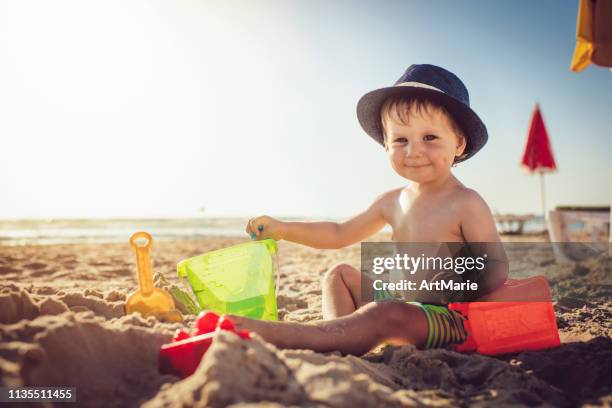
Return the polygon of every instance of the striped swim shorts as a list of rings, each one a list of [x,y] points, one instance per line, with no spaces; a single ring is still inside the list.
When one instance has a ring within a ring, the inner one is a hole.
[[[426,342],[422,349],[440,348],[452,344],[459,344],[464,342],[467,336],[463,324],[463,319],[459,313],[442,306],[427,304],[422,304],[418,302],[406,302],[420,307],[424,312],[428,322],[428,334]]]
[[[405,302],[420,307],[427,319],[428,325],[428,333],[426,342],[422,349],[441,348],[451,344],[459,344],[464,342],[467,336],[463,324],[463,319],[459,313],[451,310],[444,306],[425,304],[418,302]],[[395,296],[388,291],[374,291],[374,301],[398,300]]]

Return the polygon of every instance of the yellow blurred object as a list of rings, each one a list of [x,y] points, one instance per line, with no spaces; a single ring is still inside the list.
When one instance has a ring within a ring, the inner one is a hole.
[[[144,316],[153,315],[163,320],[175,322],[182,322],[182,316],[175,308],[174,300],[168,292],[162,289],[154,287],[153,282],[151,263],[149,252],[153,241],[151,235],[145,232],[136,232],[131,236],[130,241],[131,248],[135,251],[137,260],[139,289],[128,297],[125,308],[127,314],[139,312]]]
[[[570,68],[573,72],[578,72],[583,70],[591,63],[601,66],[612,67],[612,1],[606,0],[580,0],[577,21],[576,46]]]

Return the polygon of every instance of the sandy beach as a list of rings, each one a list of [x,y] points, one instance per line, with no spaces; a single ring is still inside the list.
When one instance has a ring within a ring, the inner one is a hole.
[[[517,252],[509,255],[517,270],[546,275],[555,291],[555,308],[562,344],[558,349],[493,357],[459,353],[444,349],[421,351],[411,346],[382,346],[362,357],[322,354],[300,350],[280,350],[255,335],[253,341],[242,341],[230,332],[219,334],[194,375],[184,380],[157,372],[157,355],[160,345],[168,341],[177,328],[192,327],[194,316],[187,316],[184,323],[162,323],[151,317],[124,314],[123,306],[127,295],[136,289],[135,261],[128,244],[112,243],[0,247],[0,375],[2,386],[76,386],[79,405],[84,406],[272,406],[386,407],[443,406],[608,406],[612,403],[612,310],[611,259],[603,256],[577,264],[558,264],[550,257]],[[287,321],[310,322],[321,318],[321,276],[335,263],[346,262],[359,266],[360,245],[336,251],[315,250],[285,242],[280,242],[281,288],[278,295],[279,319]],[[154,274],[162,274],[171,282],[176,284],[176,263],[181,259],[244,241],[237,238],[210,238],[197,240],[155,242],[152,253]]]

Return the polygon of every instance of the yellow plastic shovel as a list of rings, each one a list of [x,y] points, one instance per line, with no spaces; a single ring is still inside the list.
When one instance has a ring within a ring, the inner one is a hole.
[[[181,321],[182,317],[179,311],[175,309],[174,301],[171,295],[166,291],[162,289],[154,287],[153,283],[151,263],[149,252],[153,241],[151,235],[145,232],[136,232],[131,236],[130,241],[131,248],[135,251],[137,260],[139,289],[128,297],[125,306],[126,313],[140,312],[144,316],[153,315],[164,320],[176,322]]]

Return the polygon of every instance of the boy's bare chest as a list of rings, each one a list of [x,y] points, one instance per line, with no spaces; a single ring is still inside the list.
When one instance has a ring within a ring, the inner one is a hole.
[[[460,242],[464,240],[461,232],[460,223],[460,218],[457,210],[453,203],[443,200],[406,200],[402,201],[398,201],[396,206],[392,207],[389,221],[393,229],[393,240],[399,242]]]

